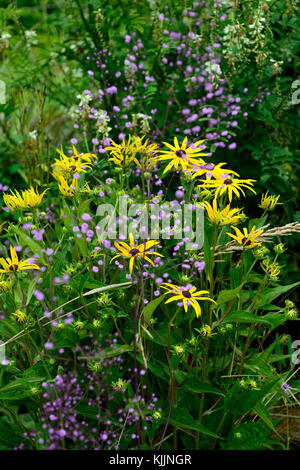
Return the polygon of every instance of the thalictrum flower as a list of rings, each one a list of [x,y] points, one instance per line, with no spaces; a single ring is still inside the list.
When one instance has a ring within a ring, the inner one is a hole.
[[[243,232],[242,232],[237,228],[233,226],[232,227],[236,232],[235,236],[234,234],[227,233],[230,237],[234,238],[238,243],[248,249],[251,249],[261,245],[261,243],[256,241],[256,238],[260,236],[263,232],[264,231],[263,229],[256,231],[255,232],[256,226],[253,226],[250,232],[245,228],[243,228]]]
[[[245,193],[243,189],[244,188],[251,190],[255,195],[256,193],[252,187],[255,180],[249,179],[241,179],[235,178],[227,174],[226,177],[218,179],[212,180],[207,180],[202,182],[203,188],[215,189],[215,198],[224,194],[224,193],[228,193],[229,202],[231,202],[233,193],[239,198],[241,192],[245,198]]]
[[[203,148],[199,148],[200,145],[203,144],[204,140],[199,141],[194,143],[193,147],[188,147],[187,144],[188,141],[187,136],[183,141],[180,146],[177,137],[174,137],[174,146],[168,143],[163,142],[170,150],[160,150],[159,152],[164,155],[155,158],[156,161],[166,161],[171,160],[166,167],[163,173],[165,173],[173,167],[176,170],[180,169],[184,171],[190,171],[193,166],[199,166],[200,163],[206,163],[201,159],[199,157],[208,155],[206,153],[202,153]]]
[[[215,198],[210,206],[209,202],[205,201],[200,204],[205,207],[208,216],[211,222],[218,226],[222,226],[234,224],[242,219],[240,213],[241,209],[235,208],[231,208],[229,204],[222,210],[218,208],[217,201]]]
[[[154,240],[147,241],[139,245],[135,245],[135,243],[132,233],[129,237],[130,241],[130,244],[121,241],[117,242],[113,242],[119,253],[111,259],[110,264],[116,257],[122,257],[129,258],[129,269],[132,274],[134,262],[136,258],[142,258],[149,262],[150,264],[154,266],[153,261],[147,256],[151,255],[155,255],[160,257],[164,256],[154,251],[149,250],[159,243],[158,241],[152,241]]]
[[[40,270],[39,266],[33,263],[31,259],[20,261],[19,262],[18,256],[15,249],[11,246],[10,247],[10,258],[0,258],[0,264],[2,267],[2,269],[0,269],[0,273],[5,273],[16,272],[24,270],[35,269]]]
[[[20,209],[31,209],[40,205],[42,201],[43,197],[47,190],[47,189],[40,194],[36,191],[31,186],[30,189],[21,191],[21,195],[16,189],[15,192],[11,191],[11,194],[4,194],[3,199],[7,207],[12,211]]]
[[[278,198],[279,200],[280,195],[276,196],[270,195],[268,195],[268,191],[267,193],[262,195],[261,200],[260,207],[265,210],[268,211],[270,211],[274,209],[276,205],[282,204],[283,203],[278,203]]]
[[[188,306],[192,306],[194,308],[197,317],[201,316],[201,308],[198,301],[207,300],[216,303],[211,297],[203,296],[209,294],[207,290],[197,291],[195,286],[180,287],[170,283],[163,283],[159,285],[168,292],[163,295],[169,294],[173,295],[165,302],[166,304],[174,301],[178,301],[182,302],[185,312],[187,312]]]

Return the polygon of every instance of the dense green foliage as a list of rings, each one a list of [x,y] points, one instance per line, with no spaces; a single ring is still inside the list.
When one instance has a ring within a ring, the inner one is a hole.
[[[0,340],[6,344],[0,347],[0,449],[289,449],[298,446],[300,437],[280,426],[289,410],[298,412],[299,380],[295,340],[299,338],[298,308],[300,218],[299,201],[300,145],[300,18],[297,0],[118,1],[76,0],[13,0],[0,2],[0,192]],[[97,208],[101,203],[116,207],[120,197],[126,199],[130,208],[143,203],[149,218],[149,210],[161,203],[205,209],[204,245],[189,251],[179,239],[162,237],[146,249],[132,224],[123,242],[99,238]],[[169,164],[166,151],[173,152],[173,168]],[[230,188],[235,180],[238,184],[231,198]],[[164,283],[171,283],[176,292],[168,291]],[[171,293],[178,295],[174,301],[166,302]],[[194,291],[202,293],[193,303]]]

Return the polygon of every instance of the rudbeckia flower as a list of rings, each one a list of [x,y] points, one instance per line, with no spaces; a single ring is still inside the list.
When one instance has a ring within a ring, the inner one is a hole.
[[[158,241],[152,241],[154,240],[147,241],[139,245],[135,245],[135,243],[132,233],[129,237],[130,241],[130,245],[121,241],[113,243],[119,252],[118,254],[111,259],[110,264],[116,257],[122,257],[129,258],[129,269],[131,274],[133,270],[134,261],[135,263],[136,258],[142,258],[149,262],[150,264],[154,266],[153,261],[147,256],[151,255],[155,255],[160,257],[164,256],[154,251],[149,250],[159,243]]]
[[[215,198],[226,193],[228,194],[229,202],[233,201],[232,200],[232,195],[235,194],[239,199],[241,192],[245,198],[245,193],[243,189],[244,188],[251,190],[255,195],[256,193],[252,187],[255,180],[249,179],[238,179],[226,174],[222,178],[214,180],[207,180],[203,182],[203,188],[215,189]]]
[[[204,290],[202,291],[197,291],[196,287],[189,285],[185,287],[180,287],[170,283],[163,283],[159,285],[168,292],[163,295],[169,294],[173,294],[165,303],[169,303],[174,301],[178,301],[183,303],[184,310],[187,312],[189,306],[192,306],[194,308],[197,317],[201,316],[201,308],[198,301],[207,300],[216,303],[214,300],[209,297],[203,295],[209,294],[209,292]]]
[[[211,179],[212,177],[216,179],[221,179],[222,175],[227,174],[232,174],[236,176],[240,176],[239,174],[229,169],[223,168],[223,166],[227,164],[223,162],[216,165],[215,165],[211,163],[203,163],[196,167],[194,165],[193,170],[195,172],[192,177],[193,179],[196,177],[202,177],[204,174],[207,179]]]
[[[222,210],[218,208],[217,201],[215,198],[210,206],[209,202],[205,201],[200,204],[205,207],[208,216],[211,222],[218,226],[230,225],[240,221],[242,217],[241,217],[240,213],[241,209],[235,208],[231,208],[229,204]]]
[[[0,258],[0,265],[1,265],[3,269],[0,269],[0,273],[5,273],[16,272],[24,270],[35,269],[40,270],[39,266],[33,263],[31,259],[19,261],[18,256],[15,249],[11,246],[10,247],[10,258]]]
[[[159,151],[162,155],[155,158],[155,161],[166,161],[171,160],[166,167],[163,173],[165,173],[173,167],[176,170],[180,169],[184,171],[191,171],[192,166],[199,166],[199,164],[206,164],[202,159],[199,159],[199,157],[208,155],[206,153],[202,153],[203,148],[201,149],[198,147],[205,141],[203,140],[194,143],[193,147],[188,147],[187,144],[188,140],[186,136],[181,145],[179,145],[177,137],[174,137],[174,146],[168,143],[164,142],[165,146],[169,148],[169,150],[161,150]]]
[[[130,165],[134,161],[139,167],[140,165],[139,161],[134,157],[139,150],[139,142],[134,137],[133,140],[130,134],[127,141],[123,139],[121,144],[118,144],[111,140],[111,145],[106,147],[105,146],[105,150],[110,152],[111,158],[108,159],[109,161],[113,161],[114,163],[123,167]]]
[[[77,179],[73,178],[71,183],[69,183],[67,179],[60,173],[53,173],[53,175],[57,181],[58,183],[59,190],[64,196],[69,197],[73,197],[75,193],[78,189],[78,183]]]
[[[278,203],[278,198],[279,200],[280,195],[276,196],[270,195],[268,195],[268,191],[267,193],[262,195],[261,200],[260,207],[265,210],[268,211],[270,211],[274,209],[276,205],[282,204],[283,203]]]
[[[230,237],[234,238],[238,243],[248,249],[251,249],[261,245],[261,243],[256,241],[256,238],[260,236],[263,232],[264,231],[263,229],[256,231],[255,232],[256,226],[253,226],[250,232],[245,228],[243,228],[243,232],[242,232],[237,228],[233,226],[232,227],[236,232],[235,236],[234,234],[227,233]]]
[[[137,150],[137,152],[141,155],[142,159],[141,160],[138,164],[138,166],[144,169],[144,170],[151,169],[155,162],[154,158],[158,150],[157,151],[158,145],[155,143],[148,143],[149,141],[148,139],[143,142],[144,136],[142,137],[134,137],[135,143]]]
[[[0,293],[4,293],[10,290],[12,286],[12,282],[10,277],[5,275],[2,272],[0,275]]]
[[[93,160],[97,158],[94,154],[88,153],[79,155],[75,147],[73,146],[74,155],[70,156],[70,157],[65,155],[62,150],[56,149],[60,156],[60,159],[55,159],[55,163],[52,165],[54,168],[54,173],[64,174],[67,176],[77,173],[86,172],[87,169],[91,169],[93,166]]]
[[[40,194],[36,191],[31,186],[30,189],[21,191],[21,195],[18,191],[12,192],[11,190],[11,194],[4,194],[3,199],[7,207],[12,211],[20,209],[31,209],[40,205],[42,201],[44,195],[48,189],[47,189]]]

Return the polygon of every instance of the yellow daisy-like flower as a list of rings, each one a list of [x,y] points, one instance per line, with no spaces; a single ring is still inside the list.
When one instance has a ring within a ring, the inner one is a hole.
[[[157,154],[158,150],[158,145],[155,143],[148,143],[149,141],[148,139],[143,142],[143,140],[145,136],[141,137],[134,137],[136,147],[137,151],[142,157],[141,161],[137,165],[145,170],[149,169],[154,165],[155,161],[155,155]]]
[[[10,290],[12,286],[12,281],[10,277],[1,273],[0,276],[0,293],[4,293]]]
[[[266,259],[265,262],[262,263],[264,271],[267,273],[270,279],[275,281],[278,280],[278,277],[281,271],[281,267],[277,262],[271,263],[269,259]]]
[[[224,168],[222,167],[227,164],[223,162],[216,165],[215,165],[211,163],[205,163],[199,164],[201,165],[197,167],[193,167],[193,171],[195,172],[192,177],[193,179],[197,177],[202,177],[204,174],[207,179],[215,178],[216,179],[221,179],[223,174],[232,174],[236,176],[240,176],[240,175],[232,170]]]
[[[189,306],[193,307],[196,313],[197,319],[201,314],[201,308],[198,301],[207,300],[216,303],[214,300],[207,296],[203,297],[203,295],[209,294],[209,292],[204,290],[202,291],[197,291],[196,287],[189,285],[185,287],[180,287],[170,283],[163,283],[159,286],[168,291],[163,294],[172,294],[172,296],[165,302],[166,304],[171,302],[176,301],[182,302],[185,312],[187,312]]]
[[[240,199],[240,193],[242,193],[244,197],[246,196],[243,188],[251,190],[255,195],[256,193],[252,187],[255,180],[249,179],[241,179],[235,178],[229,175],[228,177],[219,179],[203,181],[202,185],[204,188],[215,189],[215,198],[222,195],[227,192],[230,204],[234,193]]]
[[[15,249],[11,246],[10,247],[10,258],[0,258],[0,264],[2,267],[2,269],[0,269],[0,273],[4,273],[17,272],[24,270],[26,270],[35,269],[40,270],[39,266],[33,263],[31,259],[20,261],[19,262],[18,256]]]
[[[19,209],[31,209],[36,207],[40,205],[42,201],[44,195],[48,189],[47,189],[40,194],[36,191],[31,186],[30,189],[21,191],[21,195],[16,189],[15,192],[11,191],[11,194],[4,194],[3,197],[4,202],[11,211],[15,211]]]
[[[261,243],[256,241],[256,238],[260,236],[263,232],[264,231],[263,229],[256,231],[255,232],[256,226],[253,226],[250,232],[245,228],[243,228],[243,232],[242,232],[237,228],[233,226],[232,227],[236,232],[235,236],[234,234],[227,233],[230,237],[234,238],[239,244],[248,249],[251,249],[261,245]]]
[[[142,258],[149,262],[150,264],[154,266],[153,261],[147,256],[151,255],[155,255],[160,257],[164,256],[154,251],[149,250],[159,243],[158,241],[152,241],[154,240],[147,241],[139,245],[135,245],[135,243],[132,233],[129,236],[130,242],[129,246],[127,243],[121,241],[117,242],[113,242],[119,253],[111,259],[110,263],[118,257],[122,257],[129,258],[129,269],[131,274],[133,270],[134,261],[138,258]]]
[[[193,147],[187,147],[188,138],[186,137],[183,141],[181,145],[179,145],[177,137],[174,137],[174,146],[169,143],[163,142],[170,150],[160,150],[159,152],[164,155],[155,158],[156,161],[166,161],[171,160],[166,167],[163,173],[165,173],[173,167],[176,170],[180,169],[184,171],[190,171],[193,166],[198,166],[206,163],[201,159],[199,157],[208,155],[206,153],[202,153],[203,147],[201,150],[199,147],[205,140],[201,140],[194,143]]]
[[[268,195],[268,191],[267,193],[262,195],[261,200],[260,207],[265,210],[268,211],[270,211],[274,209],[276,205],[282,204],[283,203],[278,203],[278,198],[279,200],[280,195],[276,196],[270,195]]]
[[[58,183],[59,190],[64,196],[69,197],[73,197],[78,189],[78,183],[77,179],[73,178],[71,183],[69,183],[67,179],[60,173],[53,173],[53,175],[57,181]]]
[[[231,208],[229,203],[223,210],[218,208],[217,201],[215,198],[210,206],[209,202],[205,201],[200,204],[205,207],[208,216],[211,222],[218,226],[222,226],[234,224],[240,221],[243,218],[240,214],[241,209],[237,208]]]
[[[27,318],[27,316],[25,312],[23,312],[19,309],[13,313],[13,315],[15,319],[18,324],[22,324],[26,322]]]
[[[92,169],[93,167],[94,159],[98,159],[95,155],[90,153],[79,155],[75,147],[73,146],[74,155],[69,157],[64,154],[62,149],[56,149],[60,156],[60,159],[55,159],[55,163],[52,165],[54,168],[54,173],[62,173],[69,176],[75,173],[86,172],[87,169]]]
[[[133,140],[130,134],[127,142],[123,139],[121,144],[118,144],[111,139],[111,145],[105,148],[105,150],[110,152],[111,158],[109,158],[109,161],[113,161],[116,164],[122,166],[126,166],[125,167],[129,165],[133,162],[140,166],[139,161],[134,157],[139,150],[138,143],[135,137]]]

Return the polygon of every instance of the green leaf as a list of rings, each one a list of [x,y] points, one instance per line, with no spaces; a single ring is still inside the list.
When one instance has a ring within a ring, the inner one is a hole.
[[[0,449],[9,448],[7,449],[12,449],[18,445],[19,445],[22,439],[21,436],[17,436],[16,431],[7,423],[6,418],[2,417],[0,420]],[[20,433],[21,435],[21,431],[20,429]]]
[[[42,252],[42,248],[37,242],[33,240],[22,230],[18,227],[14,227],[15,232],[18,236],[20,243],[23,248],[25,247],[29,247],[31,251],[35,254],[35,253],[39,254],[39,260],[43,263],[45,263],[45,258],[43,253]]]
[[[232,289],[233,289],[237,288],[240,284],[241,280],[241,268],[239,267],[234,268],[230,269],[229,274],[230,278],[230,282]]]
[[[228,412],[232,414],[240,414],[249,411],[254,408],[256,404],[261,402],[266,395],[270,392],[280,379],[277,379],[267,384],[260,390],[243,391],[239,396],[232,397],[234,398],[229,401]]]
[[[144,309],[144,316],[146,321],[149,322],[151,319],[154,312],[163,299],[163,295],[162,295],[148,303],[146,307]]]
[[[173,407],[170,418],[170,424],[182,428],[191,429],[210,436],[215,438],[222,439],[221,437],[214,433],[194,419],[186,410],[177,407]]]
[[[29,305],[31,299],[36,286],[36,284],[38,280],[38,278],[33,278],[35,279],[32,279],[27,289],[27,292],[26,305]]]
[[[195,377],[190,377],[186,382],[183,387],[186,388],[195,393],[211,393],[224,396],[224,393],[209,384],[203,382]]]
[[[271,322],[270,320],[253,314],[246,311],[234,311],[229,313],[228,313],[224,319],[223,322],[249,323],[265,323],[270,324]]]
[[[224,290],[220,291],[216,302],[219,305],[229,302],[235,298],[236,298],[243,286],[243,284],[241,284],[241,285],[233,289],[228,290]]]
[[[84,213],[89,211],[89,206],[92,200],[93,199],[88,199],[84,201],[79,205],[79,206],[77,210],[78,217],[80,220],[83,214]]]
[[[274,300],[281,295],[291,290],[299,285],[300,285],[300,281],[297,282],[292,284],[276,287],[275,288],[267,289],[261,294],[258,296],[257,305],[259,306],[263,306],[266,304],[272,303],[273,299]]]
[[[267,426],[279,436],[280,436],[276,430],[274,426],[270,417],[267,409],[262,403],[258,402],[253,409],[254,412],[264,421]]]

